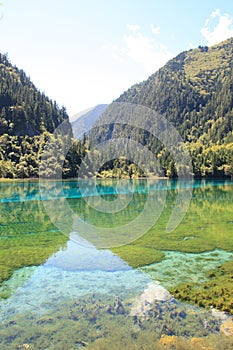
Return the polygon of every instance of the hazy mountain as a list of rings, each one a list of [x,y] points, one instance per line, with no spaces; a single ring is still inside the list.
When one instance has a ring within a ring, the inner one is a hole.
[[[82,138],[82,136],[90,130],[106,109],[108,105],[106,104],[99,104],[99,105],[80,113],[72,117],[73,122],[71,122],[74,138],[78,139]]]

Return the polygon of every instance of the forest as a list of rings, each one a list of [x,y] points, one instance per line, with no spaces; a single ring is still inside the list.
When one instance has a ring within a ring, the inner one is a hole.
[[[6,54],[0,54],[0,178],[36,178],[40,175],[46,177],[59,177],[61,173],[64,178],[77,177],[79,173],[80,163],[85,170],[82,176],[89,177],[137,178],[145,176],[146,174],[176,178],[180,172],[168,148],[151,133],[144,129],[120,124],[116,117],[113,124],[109,122],[109,107],[96,123],[88,135],[84,135],[83,140],[74,140],[72,130],[65,107],[59,108],[56,102],[51,100],[36,88],[24,71],[11,64]],[[211,47],[201,47],[183,52],[169,62],[146,80],[133,86],[121,95],[114,103],[138,105],[154,111],[170,122],[178,132],[190,155],[192,162],[192,175],[199,178],[233,177],[233,38]],[[159,166],[153,166],[153,161],[146,158],[142,149],[137,156],[137,160],[127,158],[127,144],[118,149],[118,157],[111,157],[110,151],[106,149],[104,157],[100,155],[100,150],[95,146],[110,139],[131,139],[139,143],[150,151],[159,162]],[[61,123],[65,123],[66,127],[60,134],[54,132]],[[106,159],[97,170],[96,165],[101,158]],[[156,122],[152,118],[147,120],[148,125]],[[41,165],[42,156],[46,161]],[[49,140],[50,148],[46,147]]]
[[[37,178],[39,175],[39,168],[41,161],[42,153],[48,160],[47,167],[41,168],[40,175],[47,177],[56,177],[61,167],[63,168],[63,177],[77,177],[78,167],[85,152],[85,148],[82,141],[72,140],[72,146],[64,157],[61,151],[68,140],[71,142],[72,134],[72,130],[65,107],[59,108],[56,102],[51,100],[37,89],[23,70],[20,70],[11,64],[6,54],[0,54],[0,161],[0,177],[5,178]],[[45,150],[45,144],[56,145],[56,154]],[[60,135],[55,135],[54,132],[61,123],[65,123],[65,127]],[[58,156],[60,151],[60,159]]]

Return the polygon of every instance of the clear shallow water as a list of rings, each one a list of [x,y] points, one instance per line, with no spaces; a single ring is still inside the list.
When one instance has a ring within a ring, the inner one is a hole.
[[[125,298],[126,296],[140,293],[150,281],[149,277],[131,268],[122,260],[108,251],[99,251],[93,248],[88,248],[82,247],[71,241],[69,241],[66,249],[58,252],[48,259],[46,263],[38,267],[26,267],[16,271],[10,280],[4,283],[1,289],[10,290],[13,295],[2,303],[1,314],[0,319],[6,320],[18,313],[31,312],[40,315],[45,313],[64,302],[86,295],[97,293],[101,293],[115,297]]]
[[[90,244],[79,245],[63,235],[67,242],[60,247],[55,248],[54,241],[42,240],[60,231],[52,225],[41,203],[41,199],[68,198],[71,208],[85,220],[93,224],[108,227],[120,225],[128,220],[133,220],[143,207],[149,190],[144,181],[137,181],[132,185],[126,179],[117,184],[113,181],[99,181],[98,195],[111,203],[118,197],[131,196],[132,202],[121,214],[110,214],[110,219],[104,212],[96,214],[81,197],[76,182],[66,182],[62,193],[56,183],[51,184],[46,198],[40,198],[38,183],[1,183],[1,220],[0,224],[1,240],[1,254],[7,248],[8,253],[14,248],[14,254],[21,249],[18,245],[22,241],[24,246],[31,242],[27,254],[44,244],[51,245],[52,251],[39,266],[27,266],[15,271],[11,278],[0,287],[0,293],[7,293],[9,298],[0,300],[0,317],[2,328],[0,335],[2,339],[1,349],[13,349],[24,344],[30,344],[31,348],[40,349],[65,349],[68,329],[72,330],[71,320],[75,325],[76,330],[82,339],[86,339],[91,343],[100,337],[112,335],[113,330],[104,328],[111,325],[115,333],[122,331],[122,327],[129,327],[128,334],[133,337],[132,327],[137,327],[132,309],[140,303],[138,318],[153,313],[140,304],[141,299],[151,285],[157,290],[153,295],[156,311],[159,307],[159,317],[150,316],[151,322],[144,325],[144,331],[154,332],[154,327],[160,328],[158,334],[170,334],[162,328],[170,327],[172,335],[179,335],[187,337],[202,336],[218,332],[222,321],[213,316],[211,312],[178,302],[172,298],[164,299],[165,289],[182,282],[200,282],[206,279],[206,272],[233,258],[232,252],[221,249],[214,249],[208,252],[190,253],[183,251],[162,249],[165,255],[162,261],[136,270],[109,250],[98,250]],[[212,239],[216,245],[228,240],[232,231],[232,182],[213,182],[182,182],[178,186],[184,189],[192,185],[195,190],[190,210],[175,234],[169,236],[169,242],[176,242],[180,248],[184,244],[196,243],[198,234],[203,231],[207,240]],[[149,182],[149,189],[155,192],[166,191],[173,196],[177,188],[177,183],[162,180]],[[164,242],[160,231],[166,216],[161,216],[158,226],[158,242]],[[70,349],[80,348],[82,344],[73,340],[73,333],[70,333]],[[90,187],[86,193],[87,197],[97,197]],[[59,334],[58,339],[54,340],[54,345],[50,342],[51,334]],[[117,306],[120,300],[124,307],[124,312]],[[97,321],[89,314],[94,312],[94,307]],[[78,313],[67,316],[71,309]],[[54,329],[50,324],[52,318],[54,323]],[[136,193],[133,197],[132,190]]]
[[[2,338],[2,349],[13,349],[24,344],[29,344],[34,349],[64,349],[67,342],[67,329],[69,325],[67,317],[75,322],[76,332],[89,341],[88,333],[92,326],[97,333],[93,339],[98,339],[100,333],[98,329],[104,329],[107,325],[112,324],[112,329],[108,329],[110,337],[123,327],[129,327],[128,333],[132,332],[132,328],[138,332],[154,332],[153,327],[159,328],[159,334],[168,328],[172,335],[195,337],[196,336],[205,336],[218,333],[222,322],[226,320],[228,316],[220,313],[214,314],[210,311],[206,312],[202,309],[176,301],[165,289],[166,281],[172,283],[172,278],[158,274],[162,281],[162,285],[143,270],[154,268],[154,264],[139,271],[131,268],[117,256],[108,251],[102,251],[77,245],[76,243],[69,241],[66,249],[61,250],[48,259],[46,263],[37,267],[25,267],[15,272],[10,280],[5,282],[1,288],[11,292],[11,297],[1,301],[0,306],[1,311],[0,322],[2,326],[0,333],[7,338],[7,342]],[[57,333],[57,328],[64,327],[63,332],[59,331],[59,339],[54,347],[50,341],[51,333],[51,323],[55,324],[51,334]],[[223,262],[229,256],[220,251],[212,256],[212,264],[218,264],[220,256]],[[174,262],[176,257],[178,262],[188,254],[180,254],[179,258],[174,254],[173,258],[168,251],[165,260],[170,260],[170,267],[174,267]],[[92,316],[93,308],[98,322],[94,321]],[[143,329],[138,328],[142,322],[146,322]],[[206,254],[200,254],[200,259],[206,259]],[[45,348],[40,347],[43,342],[47,343]],[[116,307],[118,301],[122,311]],[[179,278],[184,277],[183,270]],[[83,323],[88,322],[83,330]],[[176,275],[180,272],[177,267]],[[10,338],[8,332],[13,334]],[[78,321],[82,317],[86,319]],[[158,267],[162,268],[161,262]],[[106,329],[102,336],[106,334]],[[125,349],[129,348],[125,344]]]
[[[198,254],[192,253],[173,252],[169,251],[165,252],[165,258],[161,262],[142,267],[139,270],[147,274],[154,280],[160,281],[162,285],[166,288],[170,288],[182,283],[189,283],[193,282],[200,283],[206,282],[208,280],[207,276],[207,272],[216,268],[225,262],[233,259],[233,253],[220,250],[215,250],[210,252],[196,253]]]
[[[133,269],[117,256],[106,250],[101,251],[94,248],[89,248],[81,246],[74,242],[68,241],[66,249],[58,251],[42,265],[37,267],[26,267],[16,271],[10,280],[4,282],[2,287],[0,287],[0,291],[11,291],[11,297],[1,302],[1,311],[0,320],[5,321],[15,315],[26,311],[41,315],[56,307],[63,302],[91,294],[99,293],[109,295],[123,299],[140,295],[149,284],[155,282],[159,282],[163,287],[167,288],[174,286],[178,283],[185,282],[206,280],[204,273],[210,269],[213,269],[220,264],[233,258],[233,254],[222,251],[218,251],[195,254],[191,254],[176,252],[165,252],[165,258],[162,262],[143,267],[138,270]]]

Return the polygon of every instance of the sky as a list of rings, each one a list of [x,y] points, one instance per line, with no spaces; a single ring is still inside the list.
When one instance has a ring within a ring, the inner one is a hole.
[[[168,61],[182,51],[204,45],[210,46],[233,36],[233,0],[93,0],[0,0],[0,53],[7,53],[11,63],[24,70],[38,88],[61,106],[65,106],[71,119],[76,114],[97,104],[110,103],[126,90],[134,84],[145,80]]]

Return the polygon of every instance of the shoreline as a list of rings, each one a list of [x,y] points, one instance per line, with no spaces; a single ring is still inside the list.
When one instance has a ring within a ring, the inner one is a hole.
[[[154,175],[155,176],[141,177],[130,178],[128,177],[122,177],[118,178],[114,177],[94,177],[96,176],[85,178],[80,178],[76,177],[72,178],[64,178],[66,179],[60,178],[42,178],[38,177],[24,178],[0,178],[0,184],[3,183],[10,182],[8,183],[17,182],[39,182],[40,180],[47,181],[60,181],[64,182],[69,181],[78,181],[83,180],[83,181],[96,179],[97,180],[132,180],[130,181],[137,180],[169,180],[173,181],[190,180],[203,181],[207,180],[220,181],[226,181],[233,182],[233,179],[230,177],[202,177],[194,178],[196,177],[186,178],[174,178],[164,177],[166,176],[161,177]]]

